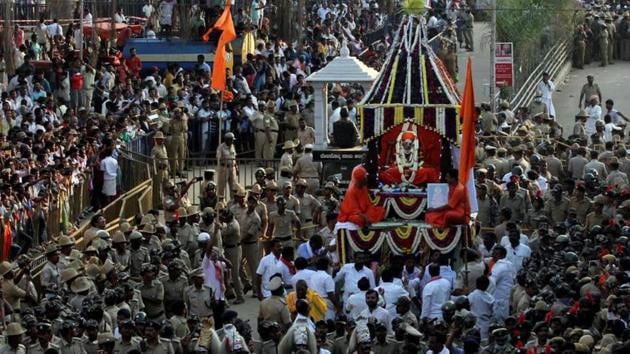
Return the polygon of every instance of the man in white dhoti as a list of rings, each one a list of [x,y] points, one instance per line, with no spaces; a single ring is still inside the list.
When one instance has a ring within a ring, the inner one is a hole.
[[[550,80],[550,76],[548,72],[544,72],[542,81],[538,83],[537,87],[537,91],[542,92],[542,101],[547,105],[548,109],[548,115],[555,120],[555,108],[553,104],[553,99],[552,97],[555,90],[555,86],[554,82]]]

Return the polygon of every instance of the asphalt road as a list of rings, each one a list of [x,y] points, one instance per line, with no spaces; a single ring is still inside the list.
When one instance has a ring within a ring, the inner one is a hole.
[[[558,89],[553,98],[554,104],[557,114],[557,118],[559,122],[564,129],[565,137],[571,134],[575,121],[575,116],[579,111],[578,103],[582,86],[586,83],[586,75],[593,75],[595,79],[595,83],[598,84],[602,93],[602,100],[613,99],[616,109],[628,116],[630,115],[630,100],[628,96],[628,88],[630,88],[630,61],[616,61],[615,64],[600,68],[599,63],[593,63],[587,66],[582,70],[573,68],[562,83],[556,83]],[[605,107],[602,101],[602,106],[605,112]]]

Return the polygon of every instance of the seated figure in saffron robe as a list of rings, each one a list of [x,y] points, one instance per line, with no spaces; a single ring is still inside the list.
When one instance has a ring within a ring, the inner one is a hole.
[[[382,183],[391,185],[410,184],[417,186],[423,185],[427,183],[436,182],[439,180],[439,170],[431,167],[423,166],[423,159],[422,152],[417,135],[415,131],[408,130],[401,132],[398,136],[396,143],[396,156],[395,165],[384,170],[379,173],[379,179]]]
[[[458,171],[453,169],[448,172],[446,176],[446,181],[449,185],[448,202],[445,206],[438,208],[428,209],[425,218],[427,223],[440,228],[444,228],[453,225],[467,224],[470,219],[470,207],[465,188],[458,180]]]
[[[342,202],[340,206],[340,212],[338,218],[338,222],[351,222],[362,228],[383,220],[385,215],[385,209],[382,207],[378,207],[372,204],[369,199],[369,192],[367,186],[367,171],[362,165],[358,165],[352,170],[351,182]]]

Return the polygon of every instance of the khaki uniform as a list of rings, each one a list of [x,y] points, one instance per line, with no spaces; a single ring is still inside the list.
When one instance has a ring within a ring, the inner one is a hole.
[[[608,54],[608,59],[609,63],[613,64],[613,59],[615,58],[616,36],[617,38],[616,27],[612,22],[606,24],[607,29],[609,37]]]
[[[10,305],[12,309],[17,310],[21,310],[21,300],[26,297],[26,291],[17,286],[12,279],[5,279],[2,283],[2,291],[5,301]]]
[[[286,246],[293,246],[292,241],[292,237],[294,233],[293,228],[293,223],[299,222],[299,218],[294,211],[286,209],[281,216],[276,210],[270,214],[270,224],[273,225],[273,238],[281,241],[283,247]]]
[[[139,349],[139,345],[143,338],[135,336],[131,338],[129,342],[123,342],[122,338],[116,340],[115,343],[114,349],[114,353],[119,354],[124,354],[130,352],[128,351]]]
[[[266,231],[268,226],[268,217],[269,217],[267,205],[263,202],[259,200],[255,210],[261,220],[261,227],[258,235],[258,238],[263,237],[266,235]]]
[[[212,314],[212,301],[210,291],[209,289],[202,286],[199,290],[193,285],[186,288],[184,292],[184,300],[187,306],[189,313],[197,314],[201,318],[205,318]]]
[[[480,121],[481,123],[481,127],[484,133],[494,133],[497,131],[498,125],[498,121],[495,115],[488,111],[485,111],[481,113]]]
[[[159,339],[158,343],[154,345],[151,345],[147,342],[146,349],[143,353],[152,354],[175,354],[172,343],[169,341],[161,339]]]
[[[585,197],[581,200],[578,201],[576,197],[572,197],[569,204],[569,208],[575,208],[577,213],[577,221],[582,225],[585,223],[586,217],[590,211],[592,206],[592,202],[589,198]]]
[[[195,233],[193,226],[187,223],[183,224],[185,225],[179,227],[177,231],[177,240],[181,243],[181,248],[187,251],[193,251],[197,246],[196,237],[200,232]]]
[[[306,126],[304,129],[298,128],[297,135],[297,137],[302,145],[304,146],[308,144],[314,144],[315,142],[315,132],[314,128],[310,126]]]
[[[243,298],[243,287],[240,278],[240,268],[242,256],[241,241],[241,231],[239,223],[235,217],[231,222],[227,223],[222,233],[224,244],[224,252],[227,259],[232,265],[231,271],[232,277],[232,283],[226,282],[228,292],[233,289],[237,298]]]
[[[59,348],[59,353],[62,354],[86,354],[86,350],[84,349],[82,340],[80,338],[74,337],[73,337],[71,342],[70,343],[66,342],[66,340],[62,338],[61,341]]]
[[[171,119],[167,127],[167,145],[168,155],[170,158],[170,172],[173,174],[182,172],[185,166],[186,149],[186,141],[187,129],[186,122],[182,119]]]
[[[550,219],[550,222],[553,222],[554,224],[564,222],[568,214],[569,204],[570,202],[568,198],[564,197],[558,202],[554,199],[550,200],[545,203],[545,212]]]
[[[289,111],[285,115],[285,121],[286,123],[284,140],[295,140],[297,137],[297,131],[299,127],[299,120],[301,116],[300,113],[293,113]]]
[[[17,349],[13,349],[7,344],[2,344],[0,347],[0,354],[26,354],[26,347],[22,344],[18,344],[18,345]]]
[[[291,323],[291,317],[287,305],[286,300],[282,297],[273,295],[263,300],[260,304],[259,313],[259,319],[276,322],[282,325],[286,325]]]
[[[603,27],[600,32],[599,35],[599,51],[601,62],[600,66],[607,66],[609,58],[608,59],[609,37],[609,33],[607,28]]]
[[[294,211],[297,215],[301,213],[300,201],[293,195],[291,195],[287,197],[285,195],[286,205],[286,209]]]
[[[307,190],[308,193],[312,194],[316,193],[319,189],[320,185],[320,177],[322,168],[322,164],[319,162],[314,162],[312,153],[306,153],[298,159],[295,164],[293,171],[294,175],[298,178],[302,178],[306,180],[308,185]]]
[[[87,353],[88,354],[96,354],[98,350],[98,343],[96,340],[92,341],[85,335],[84,334],[81,338],[83,346],[83,347]]]
[[[187,325],[187,318],[182,316],[172,316],[169,320],[173,328],[176,337],[180,338],[184,337],[189,334],[190,334],[190,331]]]
[[[236,153],[234,145],[228,147],[224,142],[217,148],[217,158],[220,163],[217,181],[217,194],[219,198],[225,197],[224,193],[226,184],[227,182],[230,193],[230,198],[233,198],[232,191],[236,182]]]
[[[279,130],[277,120],[273,114],[265,113],[263,114],[257,114],[252,123],[255,135],[255,153],[256,159],[263,159],[268,160],[273,159],[278,138]]]
[[[461,12],[461,16],[460,14],[463,24],[463,34],[465,46],[468,50],[473,51],[474,47],[473,38],[473,28],[474,18],[472,13]]]
[[[51,285],[56,285],[59,289],[60,285],[60,274],[57,265],[47,262],[42,270],[40,277],[40,284],[43,289]]]
[[[607,218],[603,213],[601,214],[596,214],[594,211],[587,214],[585,224],[585,228],[588,232],[593,226],[597,225],[601,225]]]
[[[259,264],[259,253],[258,240],[260,233],[262,221],[256,210],[251,213],[246,213],[240,220],[241,246],[243,258],[246,260],[249,279],[244,275],[244,266],[241,270],[241,277],[246,285],[251,285],[252,282]]]
[[[506,193],[501,197],[499,205],[500,209],[505,207],[509,208],[512,212],[512,217],[510,221],[517,222],[524,220],[527,207],[524,197],[520,194],[516,193],[513,198]]]
[[[54,349],[58,351],[60,350],[59,346],[51,342],[49,342],[46,348],[42,347],[39,341],[35,342],[37,343],[31,344],[28,348],[28,353],[31,354],[43,354],[49,349]]]
[[[156,203],[161,200],[161,191],[162,191],[164,182],[169,179],[169,171],[168,156],[166,146],[162,144],[163,145],[156,145],[152,148],[151,152],[151,156],[155,162],[155,171],[153,177],[153,201]]]
[[[594,83],[591,87],[588,83],[583,85],[581,91],[580,96],[584,96],[583,101],[581,102],[584,106],[588,106],[589,105],[590,97],[594,95],[598,95],[600,93],[600,89],[598,85],[599,84]]]
[[[332,212],[338,213],[339,209],[339,201],[331,195],[331,197],[327,198],[324,196],[319,197],[318,200],[321,207],[321,211],[319,220],[320,222],[320,226],[327,226],[326,216],[330,213],[334,213]]]
[[[396,353],[397,345],[394,343],[390,342],[386,340],[385,343],[381,343],[377,340],[375,340],[373,345],[372,346],[372,352],[375,354],[392,354]]]
[[[300,207],[300,219],[302,228],[301,233],[302,238],[308,239],[312,235],[318,231],[318,228],[316,227],[318,220],[316,220],[318,215],[318,211],[321,207],[320,202],[313,195],[306,193],[300,198],[297,194],[295,199],[298,199]]]
[[[176,301],[182,301],[184,293],[184,289],[189,285],[187,277],[181,276],[175,280],[171,280],[168,276],[160,279],[163,285],[164,291],[164,301],[166,312],[166,316],[169,317],[172,313],[170,310],[171,305]]]
[[[128,249],[125,249],[125,252],[123,253],[122,254],[115,250],[111,253],[112,262],[118,265],[122,268],[121,269],[125,270],[129,267],[130,263],[130,257],[131,259],[130,253]]]
[[[141,293],[143,301],[145,304],[145,311],[149,319],[154,320],[164,320],[164,303],[163,303],[165,291],[162,283],[158,280],[153,280],[152,284],[147,287],[144,283],[140,285],[139,289]],[[149,299],[162,301],[158,304],[150,301],[146,301]]]
[[[130,256],[129,263],[129,273],[131,277],[139,277],[141,272],[142,264],[149,262],[149,252],[147,248],[140,246],[138,250],[129,249]]]

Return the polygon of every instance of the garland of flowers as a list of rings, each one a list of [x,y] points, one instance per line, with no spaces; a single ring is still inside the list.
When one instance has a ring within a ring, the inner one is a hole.
[[[405,156],[404,149],[402,145],[402,136],[404,132],[408,131],[410,122],[408,121],[404,123],[400,133],[397,138],[396,143],[396,161],[399,172],[400,173],[402,182],[407,183],[412,183],[415,179],[418,168],[422,166],[423,162],[418,162],[419,139],[417,133],[417,128],[415,124],[412,124],[412,130],[416,138],[414,140],[412,151],[412,163],[411,167],[412,171],[411,175],[408,180],[404,173],[404,167],[408,165],[408,162]]]

